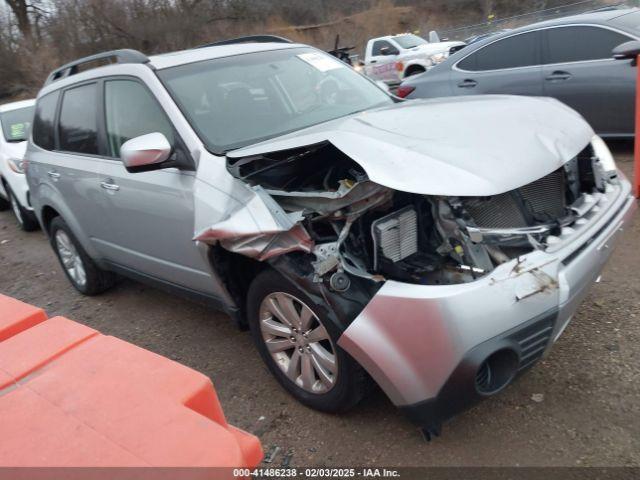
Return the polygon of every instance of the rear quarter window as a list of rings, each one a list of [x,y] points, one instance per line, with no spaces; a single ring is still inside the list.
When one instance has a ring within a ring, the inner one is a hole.
[[[47,150],[51,150],[55,149],[55,132],[54,128],[56,109],[59,96],[59,90],[46,95],[37,100],[35,114],[33,124],[33,142],[40,147]]]

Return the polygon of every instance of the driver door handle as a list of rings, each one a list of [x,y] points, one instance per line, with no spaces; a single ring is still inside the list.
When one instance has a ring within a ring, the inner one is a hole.
[[[459,83],[458,82],[458,87],[461,88],[473,88],[477,86],[477,81],[476,81],[472,79],[466,79]]]
[[[113,180],[110,179],[100,182],[100,186],[104,189],[111,191],[117,191],[121,188],[119,186],[113,183]]]
[[[564,71],[558,71],[560,70],[556,71],[553,71],[550,75],[546,77],[546,81],[564,81],[569,79],[573,76],[568,72]]]

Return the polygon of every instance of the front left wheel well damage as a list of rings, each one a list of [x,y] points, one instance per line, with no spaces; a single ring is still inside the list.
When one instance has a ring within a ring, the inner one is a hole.
[[[348,325],[366,305],[381,284],[373,284],[357,277],[353,278],[347,277],[348,292],[338,292],[331,285],[331,279],[320,282],[315,281],[315,270],[310,266],[314,256],[300,252],[291,253],[275,257],[266,261],[261,261],[227,250],[218,243],[209,247],[209,259],[237,307],[237,313],[234,318],[242,330],[248,329],[247,312],[247,295],[253,279],[266,270],[271,269],[276,271],[294,287],[308,295],[336,326],[340,331],[344,331]]]
[[[209,247],[208,255],[210,263],[215,270],[236,305],[236,313],[232,316],[239,327],[243,330],[248,330],[248,325],[246,314],[246,301],[247,295],[252,279],[269,266],[259,261],[225,249],[219,244],[214,244]]]

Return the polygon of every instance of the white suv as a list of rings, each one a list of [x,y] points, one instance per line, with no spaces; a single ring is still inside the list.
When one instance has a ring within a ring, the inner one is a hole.
[[[26,149],[28,137],[33,119],[35,99],[0,105],[0,210],[12,209],[20,227],[26,231],[37,229],[38,224],[31,205],[28,186],[23,165],[23,159]]]

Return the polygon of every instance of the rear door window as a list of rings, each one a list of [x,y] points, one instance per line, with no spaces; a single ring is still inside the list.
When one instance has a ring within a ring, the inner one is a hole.
[[[119,157],[121,145],[132,138],[151,133],[162,133],[168,140],[170,144],[174,145],[175,137],[173,128],[167,117],[155,98],[145,87],[135,80],[110,80],[105,83],[105,105],[108,154],[113,157]]]
[[[54,127],[56,111],[59,95],[59,91],[55,91],[42,97],[37,102],[33,125],[33,142],[40,147],[47,150],[55,150],[55,134]]]
[[[632,39],[631,38],[609,29],[596,26],[571,26],[545,29],[546,45],[544,58],[545,64],[566,63],[612,58],[612,50],[617,46]]]
[[[61,107],[59,123],[59,147],[62,151],[85,154],[98,154],[97,112],[98,102],[97,94],[98,90],[97,84],[93,83],[69,89],[64,92]]]
[[[539,32],[535,31],[516,35],[499,40],[484,47],[471,54],[458,63],[458,68],[468,71],[484,71],[506,69],[540,65],[539,54]]]

